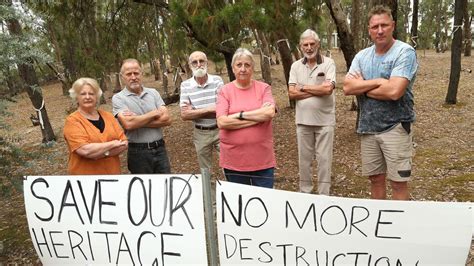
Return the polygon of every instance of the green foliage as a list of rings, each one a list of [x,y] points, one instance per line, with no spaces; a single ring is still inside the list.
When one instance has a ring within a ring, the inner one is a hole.
[[[453,16],[452,8],[453,0],[446,0],[442,1],[434,0],[424,0],[420,1],[419,10],[419,20],[420,24],[418,33],[419,37],[418,39],[419,47],[423,49],[429,49],[439,44],[439,43],[443,37],[446,41],[447,36],[443,33],[443,29],[446,29],[451,22],[450,21]]]
[[[4,72],[0,77],[0,82],[5,82],[6,74],[5,76],[5,71],[13,68],[18,64],[29,64],[33,58],[33,60],[40,63],[51,61],[50,55],[41,47],[40,36],[37,31],[27,28],[22,36],[13,35],[2,32],[0,35],[0,50],[2,50],[2,55],[0,58],[0,69]],[[20,21],[32,21],[17,9],[4,5],[0,5],[0,21],[6,25],[10,19],[16,19]]]
[[[21,179],[12,172],[13,168],[22,162],[21,158],[24,153],[13,144],[16,141],[12,137],[0,136],[0,196],[7,195],[12,192],[14,188],[18,189],[21,188]],[[4,130],[9,128],[8,127],[3,119],[11,115],[7,110],[8,103],[4,100],[0,99],[0,129]]]

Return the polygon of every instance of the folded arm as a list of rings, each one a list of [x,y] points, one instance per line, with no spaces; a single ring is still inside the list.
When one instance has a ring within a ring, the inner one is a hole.
[[[215,114],[216,109],[215,105],[204,108],[198,109],[193,109],[192,105],[188,103],[184,103],[186,105],[181,107],[181,118],[184,120],[193,120],[203,118],[215,118],[216,112]]]
[[[344,80],[343,90],[345,95],[359,95],[365,93],[374,89],[382,85],[382,84],[387,82],[387,80],[382,78],[373,79],[369,80],[364,80],[363,76],[359,73],[358,72],[356,73],[347,73],[347,74]]]
[[[128,141],[118,140],[114,140],[109,142],[99,143],[92,143],[86,144],[75,150],[75,152],[81,156],[86,158],[95,160],[100,159],[106,157],[105,154],[109,150],[109,156],[117,155],[127,149],[128,145]]]
[[[383,83],[379,86],[367,92],[367,96],[375,99],[382,100],[397,100],[401,98],[404,94],[409,83],[408,79],[401,77],[391,77],[390,79]]]
[[[242,112],[242,120],[238,118],[241,116],[240,112],[228,115],[224,115],[217,118],[217,121],[219,128],[224,129],[230,129],[230,130],[243,128],[252,126],[262,122],[270,121],[275,115],[275,108],[274,104],[270,103],[265,103],[259,108],[254,110]]]
[[[131,130],[144,127],[151,127],[153,128],[167,126],[171,124],[171,119],[168,110],[164,105],[159,108],[151,111],[142,115],[138,115],[130,111],[126,111],[118,113],[118,118],[123,127],[127,130]]]

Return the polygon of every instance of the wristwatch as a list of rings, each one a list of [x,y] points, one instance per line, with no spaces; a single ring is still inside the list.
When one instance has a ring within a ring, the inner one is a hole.
[[[239,119],[240,120],[244,120],[243,113],[245,111],[241,111],[239,114],[238,120]]]
[[[302,84],[298,85],[299,89],[299,91],[304,92],[305,90],[304,89],[304,85],[300,85]]]
[[[110,151],[108,150],[104,152],[104,156],[107,157],[110,155]]]

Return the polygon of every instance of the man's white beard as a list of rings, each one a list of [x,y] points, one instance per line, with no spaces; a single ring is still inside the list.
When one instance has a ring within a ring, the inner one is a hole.
[[[195,77],[199,78],[204,77],[207,73],[207,67],[202,67],[204,68],[193,68],[192,70],[194,78]]]

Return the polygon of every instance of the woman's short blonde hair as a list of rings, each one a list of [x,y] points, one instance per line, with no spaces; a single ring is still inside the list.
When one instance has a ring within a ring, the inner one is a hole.
[[[87,85],[91,86],[94,92],[97,96],[97,102],[99,102],[99,100],[103,93],[97,81],[94,79],[86,77],[82,77],[82,78],[77,79],[69,90],[69,94],[70,96],[73,100],[77,100],[77,96],[80,92],[83,87],[83,86]]]
[[[241,57],[246,57],[250,58],[252,64],[252,68],[254,67],[255,63],[253,57],[253,55],[248,49],[244,48],[238,48],[234,54],[232,58],[232,62],[231,63],[233,67],[235,62],[235,61]]]

